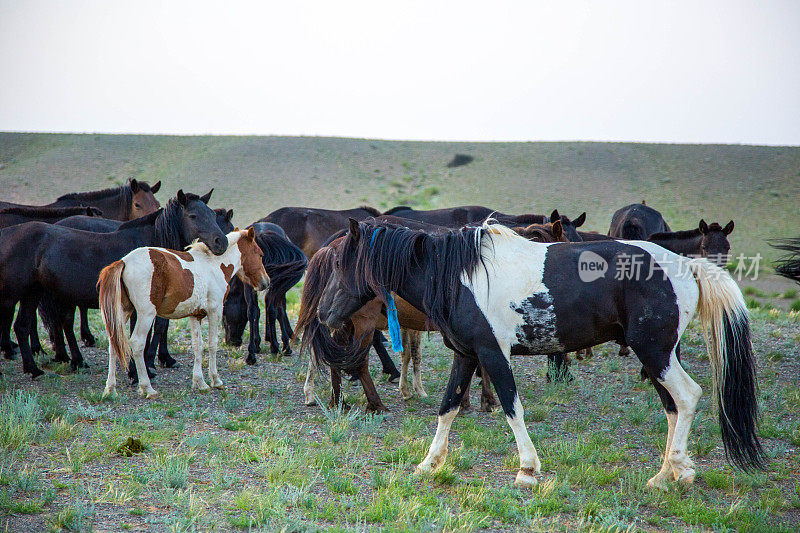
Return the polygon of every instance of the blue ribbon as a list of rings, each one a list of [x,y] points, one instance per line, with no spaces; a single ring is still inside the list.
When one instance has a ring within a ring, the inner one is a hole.
[[[402,336],[398,317],[398,313],[395,301],[390,291],[385,289],[384,290],[384,294],[387,310],[387,319],[389,327],[389,332],[393,351],[399,353],[403,351]],[[376,237],[384,228],[378,228],[373,231],[371,238],[370,247],[373,245]]]

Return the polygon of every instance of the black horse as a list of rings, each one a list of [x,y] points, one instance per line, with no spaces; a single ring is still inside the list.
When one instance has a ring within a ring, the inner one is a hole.
[[[383,223],[351,221],[351,230],[337,253],[335,269],[321,297],[317,316],[334,330],[344,326],[349,316],[370,300],[392,291],[426,314],[442,333],[445,345],[456,351],[450,377],[439,412],[437,431],[428,454],[417,468],[427,472],[442,465],[446,457],[449,431],[475,368],[480,362],[494,386],[518,446],[520,466],[515,483],[521,486],[535,485],[541,464],[525,425],[523,409],[509,362],[512,353],[557,353],[576,350],[611,340],[625,340],[634,348],[661,399],[669,425],[663,467],[647,484],[664,489],[669,479],[692,483],[696,474],[687,450],[688,437],[701,389],[683,369],[674,350],[695,311],[709,336],[709,357],[712,368],[714,396],[719,404],[719,422],[727,457],[731,463],[746,469],[763,466],[766,459],[757,436],[757,388],[747,309],[741,291],[728,273],[705,259],[686,259],[650,243],[629,244],[615,241],[575,244],[530,242],[501,225],[487,225],[435,235]],[[617,276],[625,266],[616,259],[635,254],[656,274],[652,276]],[[592,260],[605,263],[607,269],[594,269],[592,278],[583,276],[580,266],[590,251]]]
[[[159,191],[161,185],[160,181],[151,186],[146,182],[132,179],[127,183],[118,187],[95,191],[71,193],[62,196],[50,204],[39,206],[30,206],[5,202],[0,202],[0,209],[12,207],[42,207],[51,208],[84,207],[90,206],[99,209],[106,218],[125,221],[135,219],[153,212],[161,206],[154,195]]]
[[[274,223],[257,222],[252,225],[256,232],[256,242],[264,254],[262,260],[266,271],[270,278],[270,286],[266,292],[264,299],[266,315],[265,320],[265,333],[269,339],[271,354],[277,354],[280,350],[277,336],[276,321],[280,326],[284,355],[291,355],[290,339],[294,334],[286,310],[286,294],[302,277],[308,265],[308,259],[300,248],[291,242],[282,228]],[[260,352],[261,339],[259,329],[260,310],[256,293],[252,288],[243,284],[237,277],[232,279],[223,305],[223,325],[226,343],[236,346],[241,345],[243,332],[246,325],[250,325],[250,338],[246,363],[256,364],[256,354]]]
[[[689,257],[705,257],[712,261],[722,268],[727,264],[729,257],[730,245],[728,237],[735,227],[732,220],[724,227],[715,222],[709,225],[701,219],[697,228],[691,230],[670,232],[660,232],[649,235],[647,240],[663,247],[677,254]]]
[[[616,211],[613,216],[608,233],[609,237],[630,240],[646,240],[651,235],[655,233],[670,232],[671,230],[666,222],[660,212],[646,205],[644,201],[639,204],[631,204]]]
[[[6,327],[12,317],[14,305],[20,301],[20,309],[14,327],[22,356],[24,371],[35,377],[43,373],[35,363],[30,349],[29,338],[35,312],[42,294],[48,292],[65,317],[64,330],[72,355],[71,364],[74,369],[85,365],[71,327],[65,327],[73,322],[75,305],[98,308],[96,282],[101,269],[134,249],[143,246],[160,246],[173,249],[182,249],[196,239],[205,242],[214,253],[223,253],[227,248],[227,238],[217,225],[212,211],[206,204],[212,192],[201,197],[179,191],[176,198],[171,199],[166,208],[121,225],[117,231],[110,233],[94,233],[37,222],[32,222],[3,229],[0,235],[0,327]]]

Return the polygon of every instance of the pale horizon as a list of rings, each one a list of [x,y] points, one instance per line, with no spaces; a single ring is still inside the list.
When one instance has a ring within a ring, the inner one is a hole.
[[[657,4],[569,2],[560,3],[500,2],[485,10],[485,4],[413,2],[393,5],[366,2],[269,4],[247,3],[225,4],[145,1],[134,4],[0,0],[0,69],[6,82],[0,85],[0,131],[53,133],[339,137],[384,140],[459,142],[610,142],[800,146],[800,29],[800,4],[780,1],[758,6],[743,2]]]

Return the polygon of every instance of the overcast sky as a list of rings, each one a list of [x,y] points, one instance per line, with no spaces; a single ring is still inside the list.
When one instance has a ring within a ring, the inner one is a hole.
[[[799,1],[575,2],[560,0],[545,2],[333,1],[226,2],[72,1],[0,0],[0,130],[145,133],[314,135],[427,140],[595,140],[800,144],[800,5]]]

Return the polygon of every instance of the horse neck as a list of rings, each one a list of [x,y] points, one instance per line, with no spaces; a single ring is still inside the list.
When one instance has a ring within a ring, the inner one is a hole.
[[[210,261],[217,267],[222,264],[229,265],[233,265],[234,269],[234,273],[238,272],[242,267],[242,255],[236,243],[234,243],[228,247],[226,251],[222,255],[218,256],[210,254]]]
[[[101,198],[89,199],[79,196],[58,200],[47,207],[91,206],[99,208],[103,213],[104,218],[122,221],[130,220],[131,211],[131,207],[128,203],[124,201],[125,196],[123,195],[121,189],[115,193]]]
[[[696,234],[698,235],[678,238],[666,239],[653,239],[650,241],[674,253],[687,256],[692,255],[701,255],[701,250],[702,234]]]

